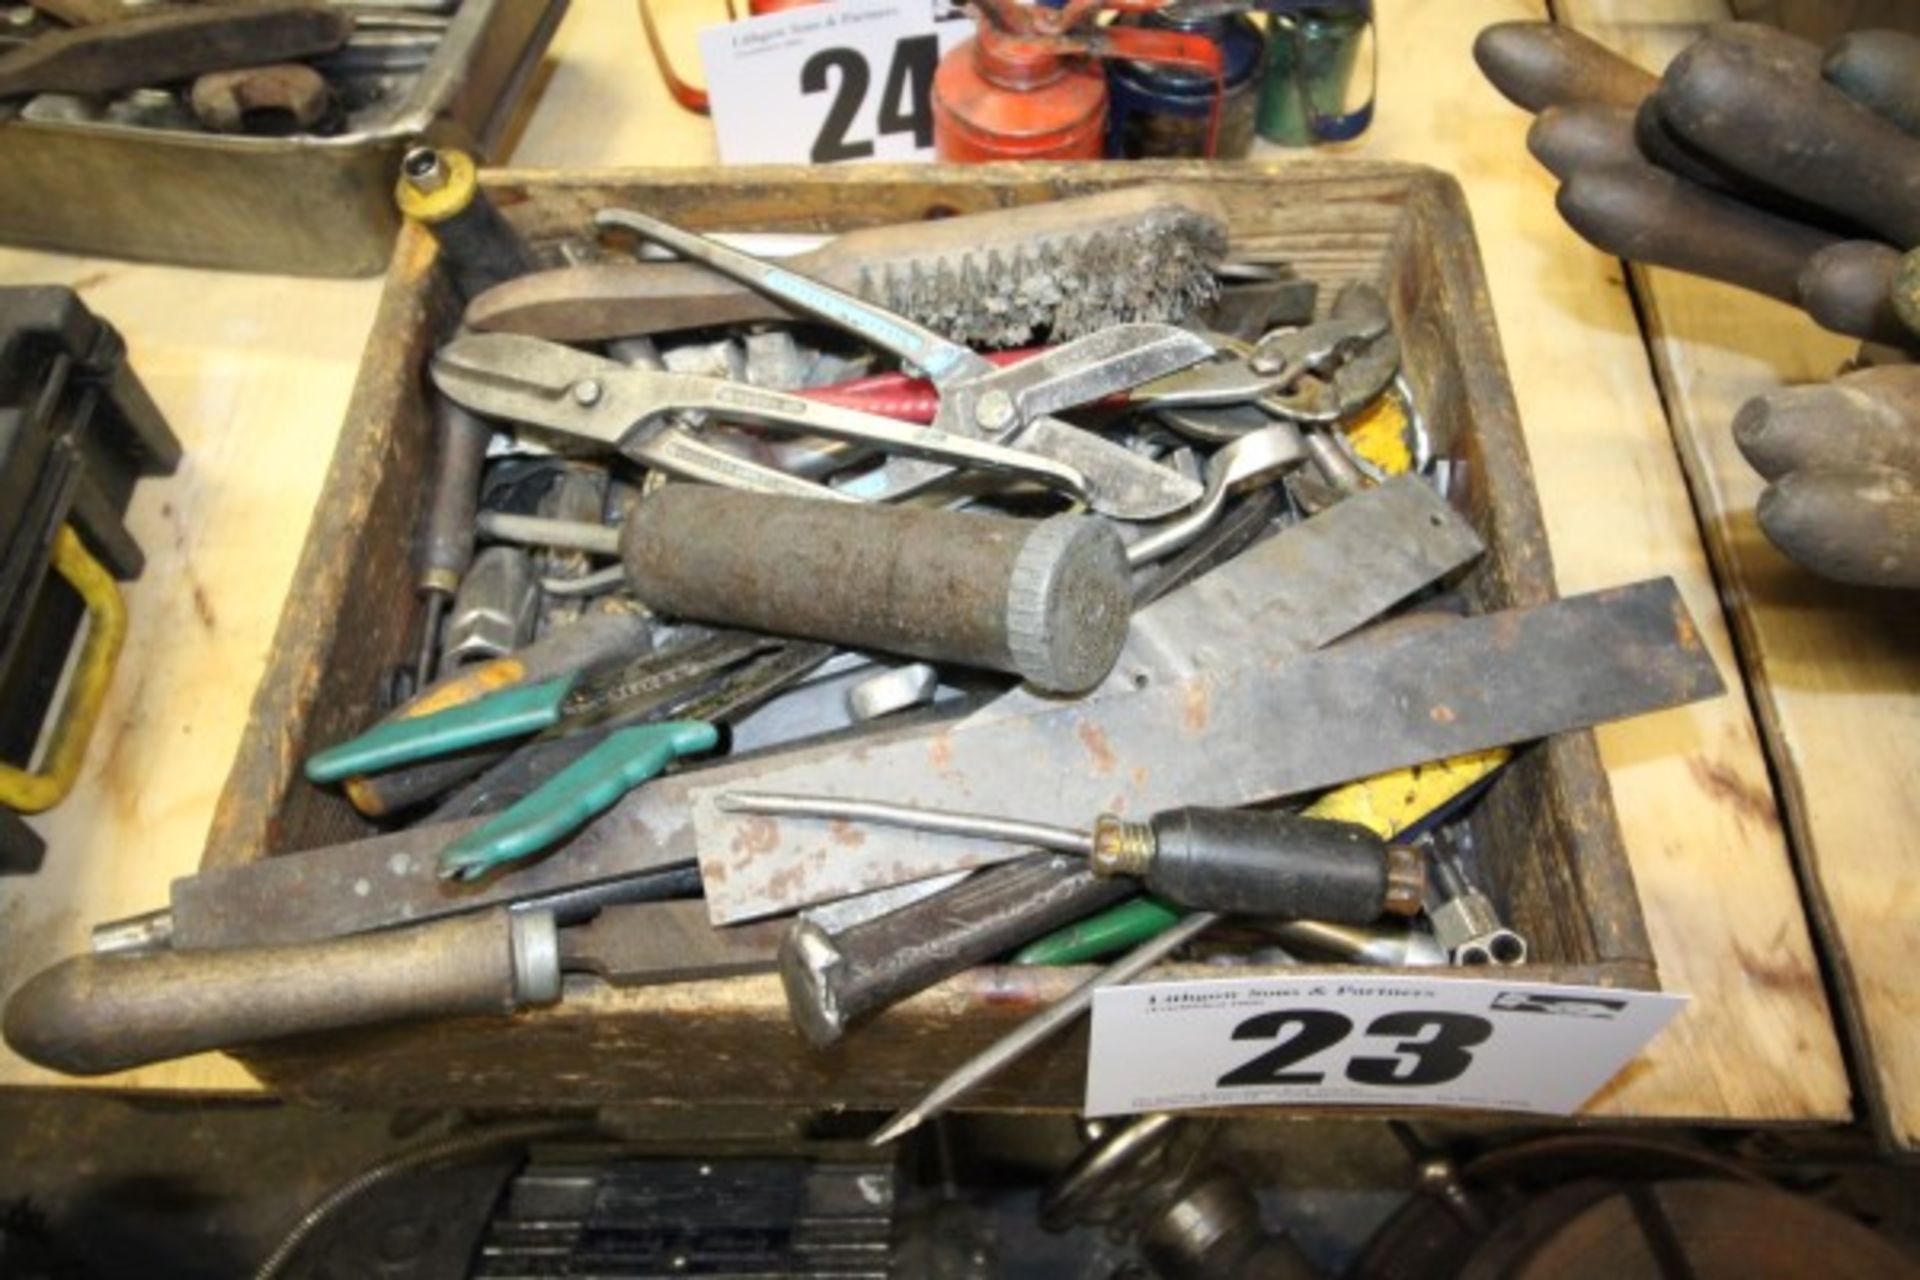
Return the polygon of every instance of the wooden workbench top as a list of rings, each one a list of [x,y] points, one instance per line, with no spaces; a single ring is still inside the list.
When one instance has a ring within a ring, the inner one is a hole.
[[[1469,197],[1539,486],[1560,587],[1569,593],[1665,573],[1677,580],[1730,686],[1729,697],[1603,730],[1599,737],[1665,986],[1694,996],[1687,1013],[1591,1105],[1602,1116],[1786,1123],[1842,1120],[1850,1114],[1847,1083],[1760,748],[1643,341],[1618,264],[1587,249],[1553,217],[1550,182],[1524,154],[1525,117],[1482,83],[1468,56],[1473,34],[1492,21],[1543,16],[1541,3],[1489,0],[1434,5],[1381,0],[1381,109],[1374,129],[1351,154],[1422,162],[1456,173]],[[57,956],[82,948],[91,922],[164,904],[168,881],[193,869],[265,658],[372,314],[378,285],[241,277],[0,250],[0,281],[71,282],[127,335],[139,369],[189,451],[179,477],[142,487],[130,523],[151,557],[146,577],[129,592],[134,631],[79,791],[60,809],[35,821],[53,846],[38,877],[0,881],[0,994]],[[711,130],[671,105],[650,68],[631,5],[574,4],[553,48],[554,70],[510,157],[516,165],[587,166],[712,162]],[[255,1087],[228,1059],[210,1056],[112,1078],[116,1087],[231,1091]],[[690,38],[706,7],[676,0],[663,16],[687,70],[696,65]],[[49,1083],[57,1078],[0,1054],[0,1084]]]
[[[1729,613],[1742,643],[1750,690],[1770,747],[1785,814],[1858,1068],[1864,1110],[1885,1143],[1910,1151],[1920,1147],[1920,989],[1910,977],[1920,926],[1912,905],[1920,893],[1920,791],[1920,610],[1912,593],[1870,591],[1824,583],[1797,569],[1764,540],[1753,510],[1764,483],[1737,452],[1729,426],[1745,400],[1782,386],[1828,380],[1858,344],[1817,328],[1797,310],[1723,285],[1664,270],[1634,268],[1652,355]],[[1657,71],[1709,23],[1733,16],[1724,0],[1571,0],[1562,19]]]

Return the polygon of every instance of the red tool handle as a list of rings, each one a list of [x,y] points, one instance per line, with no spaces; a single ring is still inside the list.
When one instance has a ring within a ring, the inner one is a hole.
[[[805,398],[884,417],[928,425],[936,418],[939,405],[939,393],[929,381],[897,372],[887,372],[797,392]],[[1045,352],[1046,347],[987,353],[988,360],[999,366],[1011,365]]]

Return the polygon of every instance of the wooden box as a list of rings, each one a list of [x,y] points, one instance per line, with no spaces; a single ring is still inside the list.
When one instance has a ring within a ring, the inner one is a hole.
[[[595,209],[628,204],[695,228],[817,232],[981,210],[1150,181],[1190,182],[1209,188],[1228,209],[1236,251],[1285,257],[1326,288],[1366,278],[1389,296],[1420,408],[1456,469],[1455,499],[1489,545],[1463,586],[1481,609],[1538,603],[1554,597],[1553,577],[1534,486],[1464,200],[1452,178],[1414,165],[1312,161],[1278,166],[1157,164],[585,173],[497,173],[487,184],[511,220],[535,241],[585,233]],[[1087,971],[995,968],[963,974],[855,1031],[830,1053],[811,1050],[789,1025],[779,982],[771,975],[621,992],[572,978],[562,1005],[505,1019],[464,1019],[311,1039],[246,1051],[242,1060],[271,1087],[296,1098],[368,1104],[550,1104],[648,1100],[887,1108],[901,1103],[1086,976]],[[380,673],[405,659],[418,625],[408,554],[433,446],[421,365],[457,318],[453,296],[435,272],[431,239],[411,227],[402,233],[358,385],[246,737],[215,818],[204,866],[221,868],[355,837],[371,830],[340,798],[308,786],[297,773],[303,756],[368,722]],[[1495,896],[1531,943],[1535,962],[1515,977],[1640,987],[1655,986],[1654,962],[1593,737],[1581,732],[1532,748],[1504,773],[1477,811],[1477,836]],[[1085,1027],[1038,1052],[976,1096],[982,1106],[1073,1109],[1082,1097]]]

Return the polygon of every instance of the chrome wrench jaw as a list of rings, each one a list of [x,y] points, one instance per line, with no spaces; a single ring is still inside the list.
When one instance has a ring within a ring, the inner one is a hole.
[[[1300,433],[1290,425],[1281,422],[1240,437],[1218,450],[1209,462],[1207,483],[1201,500],[1188,514],[1150,531],[1127,546],[1128,565],[1137,568],[1176,551],[1193,541],[1219,517],[1230,494],[1277,479],[1285,472],[1299,465],[1308,455]]]
[[[1254,405],[1271,417],[1310,422],[1334,421],[1351,405],[1324,406],[1324,393],[1298,398],[1291,393],[1305,375],[1322,373],[1390,334],[1387,322],[1376,317],[1325,320],[1290,332],[1272,334],[1252,344],[1222,334],[1205,335],[1235,359],[1175,373],[1139,388],[1136,399],[1142,408],[1158,412]]]
[[[854,333],[919,370],[938,389],[963,376],[980,376],[996,368],[985,358],[904,317],[781,266],[753,256],[648,215],[625,209],[603,209],[594,214],[595,225],[625,229],[750,287],[791,304],[823,320]]]
[[[1080,471],[1054,459],[980,439],[872,415],[818,401],[734,382],[695,376],[634,371],[624,376],[633,393],[625,397],[628,417],[637,413],[641,422],[665,413],[694,409],[733,419],[874,446],[933,463],[1004,473],[1084,497],[1089,483]]]

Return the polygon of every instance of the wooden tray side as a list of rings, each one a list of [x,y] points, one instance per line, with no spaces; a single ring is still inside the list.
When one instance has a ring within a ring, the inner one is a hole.
[[[469,1018],[293,1041],[246,1053],[241,1060],[272,1090],[294,1100],[326,1104],[540,1106],[598,1103],[808,1105],[885,1111],[911,1102],[938,1078],[1083,981],[1091,970],[986,967],[964,973],[899,1005],[824,1052],[810,1047],[789,1023],[778,979],[768,976],[621,991],[570,978],[563,1004],[507,1019]],[[1087,1029],[1084,1021],[1027,1056],[968,1099],[968,1108],[1078,1110],[1084,1100]],[[1588,983],[1594,976],[1586,966],[1537,966],[1526,973],[1532,981]],[[1168,979],[1219,978],[1219,968],[1182,964],[1163,971]],[[1344,976],[1388,971],[1348,969]]]
[[[385,671],[403,659],[421,621],[413,583],[412,540],[433,446],[420,372],[433,343],[454,321],[454,299],[434,270],[432,240],[411,226],[400,238],[325,484],[231,772],[215,809],[201,867],[210,870],[240,865],[270,854],[358,838],[376,830],[337,795],[310,787],[299,774],[303,759],[316,745],[343,739],[368,722]]]

